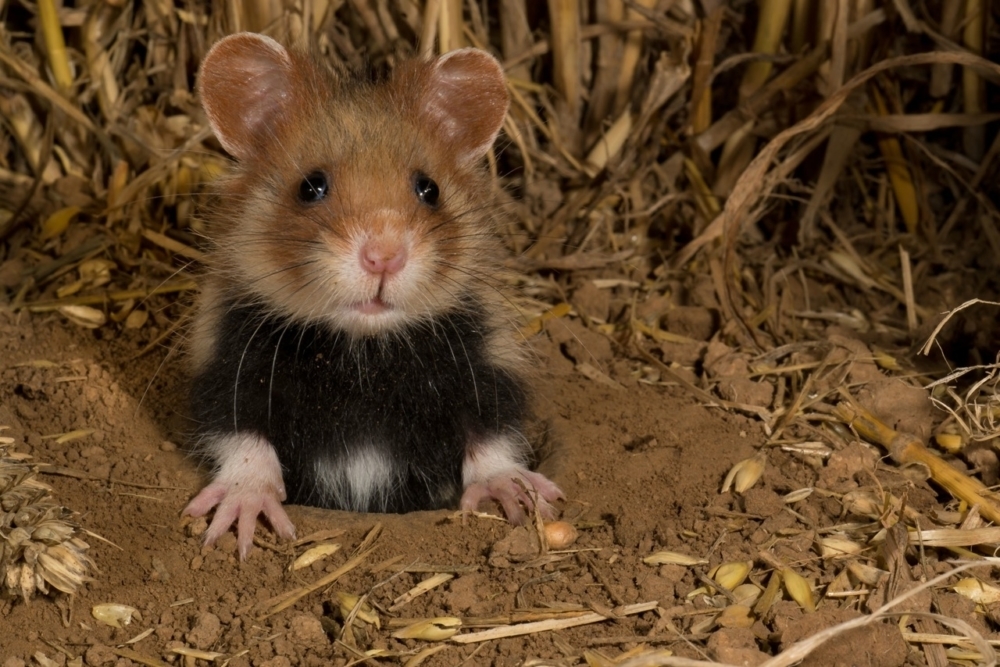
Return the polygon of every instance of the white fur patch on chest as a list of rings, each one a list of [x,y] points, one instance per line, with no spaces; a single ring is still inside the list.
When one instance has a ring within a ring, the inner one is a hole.
[[[377,511],[385,511],[395,486],[400,483],[398,471],[391,458],[384,450],[373,444],[357,446],[349,455],[334,460],[328,459],[320,459],[316,462],[315,474],[320,495],[329,503],[357,512]]]

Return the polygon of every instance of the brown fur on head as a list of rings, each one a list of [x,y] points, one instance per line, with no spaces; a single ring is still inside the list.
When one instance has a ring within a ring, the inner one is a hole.
[[[199,89],[209,121],[223,147],[238,160],[234,172],[218,186],[218,204],[209,221],[214,243],[210,278],[195,331],[195,363],[199,363],[198,339],[211,336],[213,312],[225,299],[255,302],[298,322],[322,323],[353,336],[378,335],[459,307],[467,294],[484,295],[496,282],[490,268],[495,252],[495,208],[489,184],[480,163],[504,122],[508,101],[502,69],[493,57],[476,49],[459,50],[433,60],[403,62],[385,83],[373,84],[339,78],[308,55],[286,50],[268,37],[242,32],[219,41],[206,56],[199,78]],[[370,257],[400,260],[402,268],[378,274],[364,262]],[[418,194],[420,178],[433,180],[440,194],[434,205]],[[326,197],[318,197],[304,182],[326,184]]]

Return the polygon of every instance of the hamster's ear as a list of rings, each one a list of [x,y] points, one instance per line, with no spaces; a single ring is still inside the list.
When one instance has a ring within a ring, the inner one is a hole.
[[[244,32],[228,36],[216,43],[205,57],[201,66],[198,83],[201,100],[213,131],[225,150],[240,160],[248,158],[261,144],[261,139],[271,132],[268,126],[287,112],[292,101],[292,80],[293,62],[287,50],[272,38],[260,34]]]
[[[499,62],[491,55],[479,49],[465,48],[448,53],[430,62],[429,77],[422,95],[420,113],[429,126],[436,129],[439,137],[454,150],[459,162],[463,164],[482,158],[491,147],[503,123],[509,103],[504,74]]]

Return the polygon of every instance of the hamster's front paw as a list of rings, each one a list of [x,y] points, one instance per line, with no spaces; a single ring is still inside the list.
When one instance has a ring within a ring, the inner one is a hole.
[[[280,504],[286,497],[280,466],[274,451],[267,441],[256,437],[227,436],[213,444],[221,463],[219,471],[212,482],[190,501],[183,513],[195,517],[204,516],[215,506],[215,513],[204,539],[205,544],[212,544],[235,523],[237,527],[237,543],[241,560],[245,560],[251,548],[258,515],[263,514],[277,535],[286,539],[294,539],[295,527]]]
[[[215,506],[216,511],[204,538],[205,544],[211,545],[236,522],[237,526],[237,543],[241,560],[245,560],[252,546],[254,533],[258,516],[263,513],[276,534],[285,539],[294,538],[295,528],[281,504],[285,496],[283,491],[256,491],[231,487],[221,482],[213,482],[204,488],[185,508],[184,513],[194,517],[204,516]]]
[[[470,484],[464,490],[459,507],[465,511],[475,511],[484,500],[491,499],[500,503],[509,521],[514,524],[523,524],[526,519],[525,508],[529,511],[533,511],[536,505],[543,519],[554,519],[556,514],[555,509],[550,503],[563,498],[563,494],[557,485],[540,473],[530,471],[520,465],[496,473],[490,479]]]

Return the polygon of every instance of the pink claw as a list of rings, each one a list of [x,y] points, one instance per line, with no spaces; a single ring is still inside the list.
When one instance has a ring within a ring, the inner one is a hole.
[[[499,502],[510,522],[519,525],[525,523],[527,517],[524,508],[532,512],[536,504],[543,519],[553,519],[556,515],[555,509],[550,503],[563,498],[563,493],[556,485],[541,474],[518,467],[497,474],[485,482],[473,483],[466,487],[460,502],[460,508],[465,511],[475,511],[483,501],[490,499]]]
[[[207,486],[188,504],[183,513],[195,517],[203,516],[217,506],[214,516],[204,538],[204,544],[209,545],[214,544],[235,522],[237,526],[237,539],[238,549],[241,560],[245,560],[251,549],[258,516],[263,514],[277,535],[285,539],[294,539],[296,529],[280,503],[284,494],[272,489],[265,491],[254,491],[228,487],[225,483],[216,481]]]
[[[280,464],[275,451],[266,440],[258,436],[234,434],[211,441],[210,446],[221,464],[213,481],[189,502],[183,513],[195,517],[205,516],[214,506],[215,514],[204,536],[204,544],[211,545],[235,523],[237,528],[237,543],[241,560],[245,560],[252,546],[257,517],[263,514],[277,535],[287,539],[294,538],[295,528],[281,505],[286,496]]]

